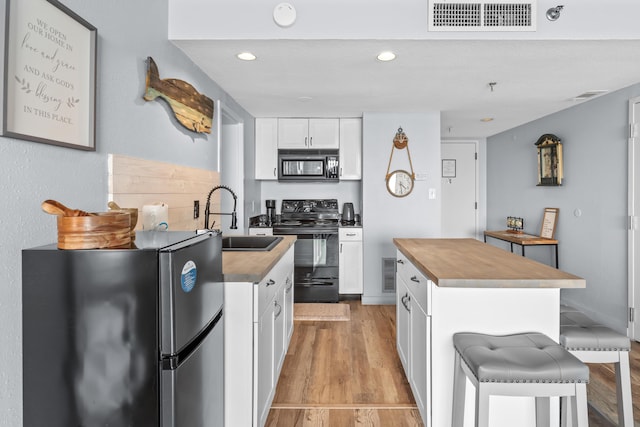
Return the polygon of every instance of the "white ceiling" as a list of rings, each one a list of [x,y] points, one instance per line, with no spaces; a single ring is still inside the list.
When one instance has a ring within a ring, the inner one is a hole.
[[[611,92],[640,82],[640,40],[196,40],[173,40],[176,44],[209,76],[254,117],[283,117],[361,116],[365,112],[441,112],[442,137],[487,137],[585,101],[575,101],[575,97],[589,91],[604,90]],[[375,59],[381,50],[393,50],[398,58],[385,64]],[[249,50],[257,56],[257,60],[248,62],[237,60],[235,54]],[[492,122],[481,122],[484,117],[494,117]],[[496,82],[492,92],[489,82]]]

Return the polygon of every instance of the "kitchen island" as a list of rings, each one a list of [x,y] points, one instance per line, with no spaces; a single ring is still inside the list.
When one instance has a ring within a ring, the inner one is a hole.
[[[225,381],[224,387],[225,427],[241,426],[262,427],[265,423],[272,401],[280,372],[293,330],[293,277],[295,236],[284,236],[282,240],[270,251],[223,251],[224,305],[225,320],[224,329]]]
[[[544,333],[556,341],[559,337],[560,288],[583,288],[587,285],[584,279],[473,239],[421,239],[397,238],[392,240],[397,248],[397,349],[426,427],[451,426],[454,363],[453,334],[460,331],[496,334],[507,334],[534,331]],[[533,427],[535,423],[533,398],[492,397],[490,426],[512,426]],[[473,422],[472,385],[468,384],[466,426]],[[552,402],[552,426],[558,426],[558,398]]]

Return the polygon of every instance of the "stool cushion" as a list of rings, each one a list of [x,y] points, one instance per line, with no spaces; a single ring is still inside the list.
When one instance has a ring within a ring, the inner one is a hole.
[[[587,316],[577,310],[573,311],[565,306],[564,310],[561,306],[560,321],[560,344],[568,350],[579,351],[629,351],[631,347],[631,343],[628,337],[592,320]]]
[[[546,335],[539,333],[527,333],[499,336],[474,333],[456,333],[453,337],[454,347],[479,382],[534,383],[587,383],[589,379],[589,370],[587,366],[566,350]]]

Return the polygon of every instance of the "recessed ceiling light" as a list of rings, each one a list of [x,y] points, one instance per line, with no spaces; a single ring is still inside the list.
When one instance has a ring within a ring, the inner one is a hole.
[[[309,96],[301,96],[297,99],[301,102],[307,102],[312,100],[313,98]]]
[[[384,62],[393,60],[397,57],[396,56],[393,52],[389,51],[385,51],[378,54],[377,59]]]
[[[481,118],[480,121],[483,122],[490,122],[494,120],[494,118],[492,117],[484,117],[486,118]]]
[[[252,61],[256,59],[256,56],[250,52],[242,52],[238,54],[237,53],[237,58],[246,61]]]

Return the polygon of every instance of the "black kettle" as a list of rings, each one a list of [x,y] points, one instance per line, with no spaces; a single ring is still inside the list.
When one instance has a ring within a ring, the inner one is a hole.
[[[347,224],[351,224],[355,223],[355,217],[353,203],[344,203],[343,205],[342,216],[342,223]]]

